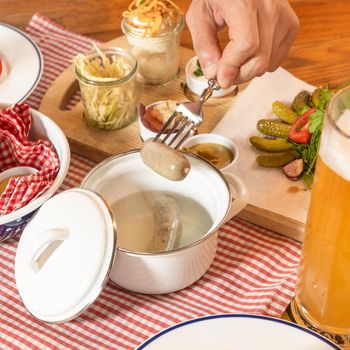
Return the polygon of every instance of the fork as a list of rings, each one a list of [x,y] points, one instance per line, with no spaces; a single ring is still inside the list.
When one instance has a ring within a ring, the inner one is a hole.
[[[173,146],[174,149],[178,149],[185,140],[187,138],[193,135],[201,124],[203,120],[202,105],[212,96],[213,90],[219,90],[220,86],[215,79],[210,79],[208,82],[208,87],[204,89],[200,97],[197,101],[190,102],[186,102],[179,104],[173,114],[169,118],[154,138],[153,141],[159,141],[162,143],[166,143],[169,147]],[[159,138],[165,134],[163,139]],[[173,122],[175,123],[169,128]],[[172,138],[170,138],[172,134],[174,134]]]

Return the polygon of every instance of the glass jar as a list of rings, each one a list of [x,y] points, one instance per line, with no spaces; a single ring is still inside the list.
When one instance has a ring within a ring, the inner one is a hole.
[[[179,70],[180,52],[180,33],[184,26],[184,16],[179,14],[177,23],[167,31],[163,31],[157,35],[151,36],[145,36],[144,31],[134,27],[124,18],[122,21],[122,30],[126,37],[131,48],[131,52],[137,59],[139,67],[138,70],[138,80],[142,83],[152,85],[159,85],[164,84],[176,78]]]
[[[350,348],[350,204],[350,87],[346,87],[336,93],[328,103],[324,118],[320,146],[312,189],[301,262],[296,289],[296,294],[291,305],[292,314],[296,322],[320,333],[324,336],[346,349]]]
[[[84,110],[84,118],[88,125],[99,129],[110,130],[115,130],[126,126],[136,120],[137,114],[137,94],[136,83],[137,61],[135,57],[123,49],[117,48],[101,48],[99,49],[112,64],[114,59],[117,63],[118,61],[120,74],[119,78],[106,78],[84,73],[79,66],[75,63],[75,73],[79,82]],[[102,67],[103,60],[99,53],[96,51],[86,56],[89,61],[100,58]]]

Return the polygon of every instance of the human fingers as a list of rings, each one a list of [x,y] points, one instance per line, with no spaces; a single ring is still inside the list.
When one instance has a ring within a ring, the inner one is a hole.
[[[238,85],[246,82],[250,80],[256,76],[260,76],[265,73],[263,68],[259,72],[259,67],[261,67],[261,61],[259,61],[259,57],[255,57],[250,60],[241,66],[239,71],[234,82],[234,84]],[[266,71],[272,72],[279,68],[283,60],[286,56],[294,40],[294,35],[287,34],[280,42],[280,46],[276,50],[276,55],[271,57],[269,65]]]
[[[245,62],[241,66],[235,80],[235,84],[239,84],[248,81],[256,76],[260,76],[267,71],[273,71],[277,69],[284,58],[287,54],[292,44],[299,29],[299,20],[287,1],[283,0],[274,1],[270,0],[262,0],[258,9],[258,21],[260,45],[258,52],[255,56],[251,57]]]
[[[194,49],[201,65],[204,74],[207,79],[215,78],[217,72],[218,63],[221,56],[221,49],[218,41],[216,23],[213,17],[212,11],[208,2],[199,0],[194,0],[191,5],[186,15],[186,22],[191,33]]]
[[[235,84],[242,83],[248,81],[257,76],[263,75],[268,69],[270,64],[270,60],[272,53],[274,33],[275,33],[275,26],[273,12],[273,8],[262,8],[257,14],[257,19],[259,31],[259,48],[255,56],[248,58],[241,66],[235,80]]]
[[[217,78],[218,82],[223,88],[227,88],[233,84],[240,70],[240,66],[251,57],[255,56],[259,49],[260,43],[258,27],[257,14],[255,7],[247,8],[245,2],[238,1],[233,3],[237,6],[227,6],[224,11],[225,20],[228,26],[229,30],[228,32],[230,40],[226,47],[224,49],[218,67]]]
[[[295,16],[289,27],[283,32],[282,30],[276,35],[277,37],[275,41],[275,47],[273,48],[268,69],[270,72],[274,71],[279,67],[283,60],[287,55],[298,33],[300,26],[298,18]]]

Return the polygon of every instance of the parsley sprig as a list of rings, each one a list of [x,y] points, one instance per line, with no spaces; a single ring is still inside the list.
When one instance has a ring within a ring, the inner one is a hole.
[[[197,77],[203,76],[204,74],[202,70],[200,65],[199,60],[196,60],[196,68],[193,72],[194,76]]]

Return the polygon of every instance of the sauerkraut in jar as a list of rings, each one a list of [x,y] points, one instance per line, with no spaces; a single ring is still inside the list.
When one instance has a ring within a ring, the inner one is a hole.
[[[79,82],[84,108],[84,117],[88,125],[96,128],[108,130],[115,130],[127,126],[135,120],[137,115],[137,98],[136,79],[137,63],[136,58],[124,50],[117,48],[97,48],[95,45],[95,52],[87,55],[81,54],[77,55],[74,59],[76,76]]]
[[[127,11],[123,11],[122,30],[126,36],[132,52],[138,60],[138,77],[139,81],[146,84],[157,85],[166,83],[176,78],[179,70],[179,63],[180,33],[184,25],[184,18],[182,12],[174,3],[169,0],[134,0],[130,5]]]

